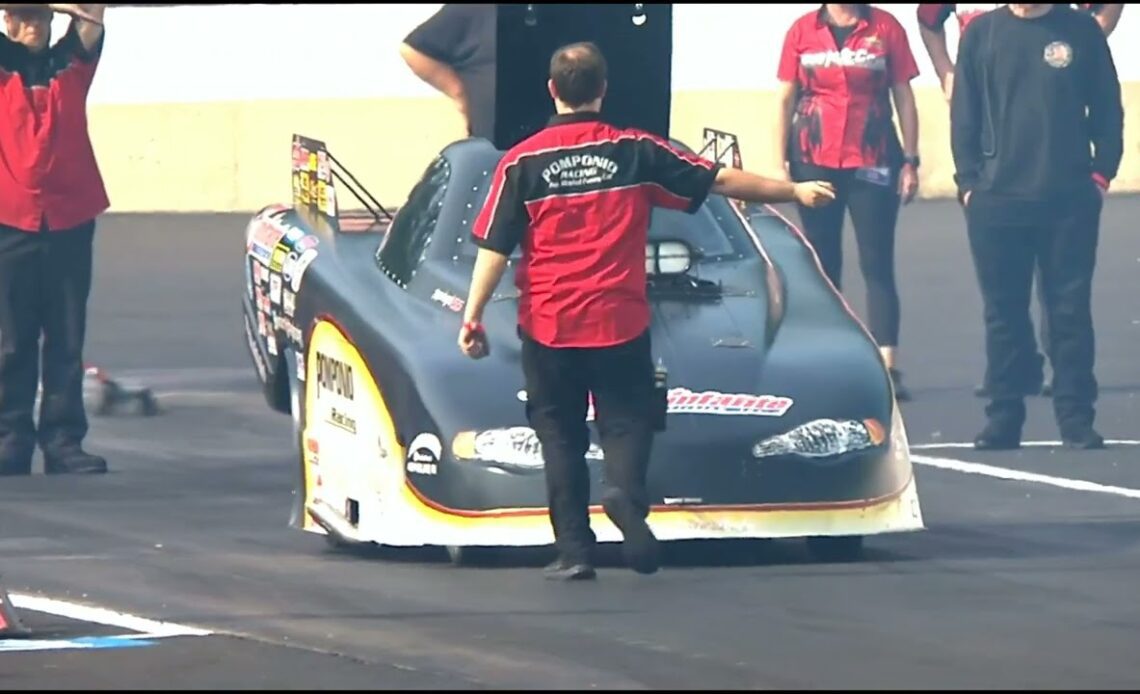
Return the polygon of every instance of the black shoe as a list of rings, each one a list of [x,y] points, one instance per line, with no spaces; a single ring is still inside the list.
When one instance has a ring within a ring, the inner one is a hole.
[[[645,520],[625,493],[618,489],[611,489],[603,495],[602,505],[607,515],[623,534],[623,552],[627,565],[637,573],[646,574],[655,573],[659,568],[659,551],[658,542]]]
[[[1019,430],[1004,428],[996,425],[990,424],[974,439],[974,447],[978,450],[1014,450],[1020,448],[1021,436]]]
[[[10,459],[0,460],[0,477],[7,476],[26,476],[31,474],[31,467],[32,461],[30,456],[26,458]]]
[[[49,453],[44,451],[44,468],[45,474],[102,474],[108,472],[107,461],[102,457],[84,452],[80,447],[63,451]]]
[[[912,398],[909,392],[902,383],[902,374],[898,369],[892,368],[888,370],[894,387],[896,400],[901,401],[908,401]]]
[[[544,568],[544,574],[546,579],[551,580],[583,580],[594,579],[596,576],[596,571],[589,563],[583,562],[570,562],[560,557]]]
[[[1090,426],[1077,428],[1071,431],[1064,431],[1062,434],[1062,442],[1065,447],[1080,450],[1088,450],[1103,449],[1106,447],[1104,438]]]
[[[1040,395],[1043,397],[1051,397],[1053,389],[1051,381],[1043,382],[1040,391]]]

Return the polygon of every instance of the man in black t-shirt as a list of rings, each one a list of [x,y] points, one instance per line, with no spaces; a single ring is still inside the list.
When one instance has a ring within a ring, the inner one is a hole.
[[[1103,30],[1091,16],[1065,5],[1011,4],[975,18],[960,41],[951,106],[951,137],[959,199],[965,208],[970,245],[984,301],[987,357],[988,423],[974,444],[981,449],[1017,448],[1025,418],[1024,396],[1039,375],[1029,310],[1034,264],[1039,263],[1050,328],[1054,413],[1065,445],[1080,448],[1101,448],[1105,442],[1093,427],[1098,386],[1094,375],[1095,347],[1091,308],[1091,291],[1103,198],[1119,167],[1123,152],[1123,111],[1121,86]]]
[[[449,98],[464,118],[469,136],[494,139],[496,71],[496,6],[492,4],[466,4],[452,3],[445,5],[406,37],[400,48],[401,55],[412,71],[421,79]]]

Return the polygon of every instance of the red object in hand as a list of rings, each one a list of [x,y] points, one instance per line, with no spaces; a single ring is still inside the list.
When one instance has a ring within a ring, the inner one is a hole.
[[[1093,173],[1092,177],[1095,183],[1099,186],[1102,191],[1107,191],[1110,185],[1109,181],[1102,175],[1098,173]]]

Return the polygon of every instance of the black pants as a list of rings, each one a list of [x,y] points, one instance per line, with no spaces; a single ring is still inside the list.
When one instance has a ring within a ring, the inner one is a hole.
[[[1034,278],[1039,308],[1039,320],[1038,324],[1039,332],[1039,343],[1041,351],[1051,362],[1052,358],[1048,311],[1045,309],[1046,303],[1041,266],[1039,261],[1036,269]]]
[[[841,289],[842,263],[842,233],[846,211],[850,210],[858,247],[860,265],[867,292],[868,327],[879,346],[893,347],[898,345],[900,328],[900,301],[895,278],[895,235],[900,204],[897,169],[891,169],[881,181],[868,180],[853,169],[834,169],[815,166],[792,160],[789,173],[794,181],[827,180],[835,186],[837,197],[834,203],[820,208],[798,207],[804,233],[818,255],[825,272],[837,289]]]
[[[88,426],[83,400],[84,367],[82,354],[85,337],[87,304],[92,278],[92,255],[95,224],[93,220],[74,229],[29,233],[0,225],[0,466],[26,466],[38,441],[47,455],[74,449],[87,434]],[[41,337],[43,394],[40,406],[38,434],[32,415],[40,379]]]
[[[1102,201],[1092,184],[1087,191],[1039,205],[1010,202],[982,192],[973,193],[965,210],[970,244],[983,297],[986,333],[987,385],[992,400],[986,411],[999,423],[1020,426],[1025,421],[1024,395],[1032,391],[1040,377],[1041,364],[1037,356],[1029,309],[1032,284],[1036,267],[1048,328],[1043,330],[1044,346],[1053,366],[1053,405],[1061,430],[1093,424],[1098,387],[1094,374],[1095,338],[1091,312],[1091,287],[1096,262]]]
[[[653,405],[656,397],[649,331],[629,342],[608,348],[552,348],[542,345],[520,331],[523,367],[527,393],[526,414],[542,445],[551,521],[560,555],[573,562],[589,560],[596,538],[589,524],[590,477],[585,458],[591,440],[586,420],[589,393],[593,393],[595,413],[603,453],[606,484],[624,490],[646,517],[650,511],[645,484],[654,432]]]

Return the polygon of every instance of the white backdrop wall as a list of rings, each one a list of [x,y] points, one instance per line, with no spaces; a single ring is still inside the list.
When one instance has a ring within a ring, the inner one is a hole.
[[[440,4],[294,4],[108,9],[106,55],[90,96],[91,104],[170,103],[270,99],[366,98],[433,95],[431,89],[411,75],[397,54],[397,45],[409,31],[439,8]],[[768,90],[774,86],[777,61],[784,33],[795,18],[819,6],[815,4],[786,4],[778,5],[678,4],[674,6],[674,90],[683,91],[714,89]],[[1110,41],[1123,81],[1140,79],[1140,19],[1135,8],[1128,8]],[[895,14],[908,32],[921,72],[915,86],[932,86],[937,83],[918,31],[914,3],[881,6]],[[957,47],[957,30],[953,22],[947,22],[951,51]],[[61,35],[67,20],[61,17],[55,23],[56,36]]]

